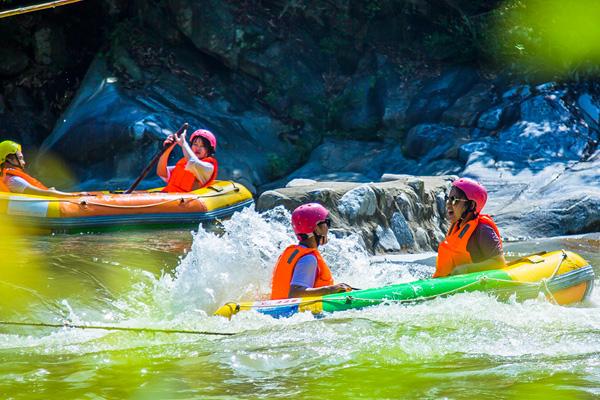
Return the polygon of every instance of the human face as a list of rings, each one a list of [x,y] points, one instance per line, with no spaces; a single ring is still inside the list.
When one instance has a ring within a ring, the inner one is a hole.
[[[208,155],[208,150],[204,145],[203,140],[199,137],[195,138],[192,144],[191,148],[194,153],[197,157],[201,159],[207,157]]]
[[[319,222],[316,227],[314,232],[323,238],[321,243],[318,244],[322,244],[320,245],[327,243],[327,235],[329,231],[329,227],[331,226],[331,221],[328,217],[324,220]]]
[[[21,166],[21,168],[24,168],[26,164],[24,157],[21,151],[18,151],[14,154],[10,154],[12,155],[7,156],[7,160],[15,166]]]
[[[468,201],[463,195],[459,193],[457,189],[453,187],[450,192],[446,200],[447,214],[448,218],[451,223],[454,223],[458,221],[468,206]]]

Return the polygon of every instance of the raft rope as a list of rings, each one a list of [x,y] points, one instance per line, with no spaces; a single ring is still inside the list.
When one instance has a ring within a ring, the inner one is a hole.
[[[513,283],[511,284],[533,287],[537,287],[539,292],[543,291],[550,299],[553,304],[559,304],[548,286],[548,282],[552,280],[558,272],[563,262],[567,257],[566,251],[562,250],[562,254],[560,259],[551,276],[543,279],[538,282],[532,282],[516,280],[511,280],[489,277],[484,275],[480,277],[475,281],[449,291],[429,296],[422,296],[409,299],[376,299],[362,298],[349,295],[345,298],[347,303],[351,303],[354,301],[361,301],[380,304],[381,303],[395,303],[399,304],[408,303],[412,303],[430,300],[440,297],[451,295],[463,291],[472,286],[488,282]],[[339,300],[321,299],[316,299],[296,304],[299,306],[308,306],[319,303],[339,304]],[[240,311],[241,306],[237,303],[228,303],[224,305],[229,307],[232,315]],[[256,305],[244,306],[252,309],[255,308],[264,308],[265,306]],[[415,294],[416,294],[415,288],[411,285]]]
[[[82,325],[67,323],[62,324],[42,323],[28,322],[6,321],[0,321],[0,325],[22,326],[33,327],[63,328],[82,329],[97,330],[120,331],[142,333],[159,333],[182,334],[200,335],[221,336],[231,336],[236,335],[239,333],[229,332],[222,332],[200,331],[193,330],[173,329],[145,328],[124,327],[95,325]]]
[[[0,18],[3,18],[22,14],[51,8],[54,8],[82,1],[84,0],[57,0],[49,2],[33,5],[31,6],[21,7],[14,9],[0,12]]]
[[[184,197],[180,197],[149,204],[135,205],[124,205],[101,203],[87,200],[75,201],[66,199],[52,198],[48,199],[28,198],[16,197],[18,198],[9,198],[8,201],[27,202],[69,203],[85,207],[90,205],[109,208],[126,209],[138,209],[155,207],[172,202],[179,202],[181,206],[199,199],[222,196],[231,192],[238,192],[240,189],[233,184],[233,189],[210,194],[198,195],[186,198]],[[83,196],[81,197],[94,197],[95,195]]]

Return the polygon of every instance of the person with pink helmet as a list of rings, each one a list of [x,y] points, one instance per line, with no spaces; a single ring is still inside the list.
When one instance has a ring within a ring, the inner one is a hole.
[[[487,201],[488,195],[484,186],[474,180],[467,178],[460,178],[452,183],[451,189],[446,199],[447,215],[451,224],[444,241],[439,245],[434,278],[500,268],[506,265],[502,248],[502,240],[498,228],[490,216],[481,213]]]
[[[204,129],[198,129],[190,137],[190,145],[186,140],[186,132],[179,136],[171,134],[164,142],[164,146],[168,146],[168,148],[159,159],[157,167],[157,175],[163,179],[167,184],[162,192],[187,192],[208,186],[216,179],[218,170],[218,163],[214,155],[217,145],[217,140],[213,133]],[[184,157],[177,162],[175,166],[171,167],[167,166],[169,157],[176,143],[182,148]]]
[[[279,258],[273,272],[271,300],[279,299],[316,296],[353,290],[350,286],[344,283],[335,284],[330,270],[317,248],[327,243],[327,237],[331,223],[328,210],[323,206],[317,203],[307,203],[296,208],[292,214],[292,227],[299,241],[298,244],[288,246]]]

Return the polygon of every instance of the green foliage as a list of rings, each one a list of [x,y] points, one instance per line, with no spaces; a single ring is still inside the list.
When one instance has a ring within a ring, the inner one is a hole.
[[[274,180],[283,177],[288,171],[288,162],[281,156],[275,153],[267,153],[268,168],[268,172],[270,179]]]
[[[509,0],[495,10],[489,21],[487,36],[488,49],[494,53],[489,55],[498,61],[509,65],[514,69],[524,70],[534,74],[565,78],[580,77],[590,78],[598,75],[598,67],[600,60],[600,1],[594,0]]]

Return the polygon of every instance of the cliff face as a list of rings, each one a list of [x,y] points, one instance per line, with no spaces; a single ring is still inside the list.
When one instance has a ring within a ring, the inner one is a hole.
[[[85,188],[126,187],[157,150],[165,135],[188,121],[193,129],[208,128],[219,138],[220,178],[240,181],[256,192],[283,186],[293,178],[363,182],[378,181],[384,173],[419,175],[465,174],[481,180],[491,189],[489,211],[504,216],[511,237],[558,234],[597,230],[600,201],[598,171],[599,89],[594,80],[562,81],[537,81],[514,75],[488,63],[477,28],[485,15],[495,12],[498,1],[441,1],[269,1],[157,0],[122,3],[108,1],[86,2],[57,10],[0,21],[7,45],[2,47],[6,61],[0,68],[0,120],[5,136],[27,144],[26,152],[39,146],[42,153],[57,154],[66,161]],[[38,171],[51,184],[53,175]],[[149,178],[146,186],[161,184]]]

